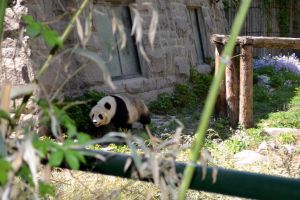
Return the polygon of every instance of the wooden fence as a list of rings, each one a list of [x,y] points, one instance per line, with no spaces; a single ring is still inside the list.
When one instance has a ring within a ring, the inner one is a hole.
[[[280,37],[292,37],[296,38],[300,37],[300,0],[282,0],[282,2],[273,0],[269,1],[263,0],[252,0],[252,3],[242,29],[240,35],[246,36],[257,36]],[[270,54],[275,55],[281,53],[290,54],[295,53],[300,57],[300,51],[295,50],[291,49],[274,49],[261,48],[257,49],[254,49],[253,56],[262,56]],[[231,27],[237,11],[238,4],[233,2],[232,0],[224,0],[224,6],[226,17],[228,21],[229,27]],[[287,26],[288,30],[282,30],[282,22],[279,22],[280,15],[287,15],[280,18],[282,19]],[[284,5],[281,4],[285,1]],[[281,23],[281,26],[278,24]]]
[[[232,126],[239,124],[246,128],[253,127],[253,50],[256,48],[276,48],[285,49],[287,48],[300,50],[300,38],[272,37],[258,37],[242,36],[237,38],[236,43],[240,50],[240,68],[238,69],[238,63],[236,57],[232,57],[230,65],[226,66],[225,76],[221,83],[220,90],[216,105],[216,115],[222,117],[228,116]],[[229,38],[229,36],[216,34],[211,37],[211,41],[215,46],[215,72],[217,73],[221,59],[221,54],[223,49]],[[238,70],[240,75],[238,80]]]

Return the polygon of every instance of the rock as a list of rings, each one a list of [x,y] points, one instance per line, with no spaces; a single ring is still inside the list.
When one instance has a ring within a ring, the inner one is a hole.
[[[268,135],[272,136],[276,136],[286,133],[291,133],[300,134],[300,130],[299,129],[291,128],[270,128],[266,127],[268,128],[264,128],[263,132]]]
[[[264,152],[268,150],[268,145],[266,141],[263,141],[259,146],[257,150],[260,154],[261,153]]]
[[[258,85],[260,85],[264,86],[269,85],[270,81],[270,77],[269,77],[265,75],[260,75],[258,76],[257,77],[257,81]]]
[[[234,155],[235,165],[237,166],[241,166],[248,165],[256,163],[263,163],[268,161],[267,157],[260,154],[254,151],[248,150],[244,150]]]
[[[257,150],[258,153],[266,154],[268,150],[269,151],[278,151],[279,149],[279,147],[277,143],[273,141],[267,141],[269,142],[263,141],[259,146]]]
[[[210,65],[206,64],[199,64],[201,65],[197,65],[196,70],[200,73],[205,74],[209,74],[211,72],[211,68]]]
[[[285,145],[284,146],[284,147],[286,151],[288,154],[292,154],[292,153],[296,152],[296,147],[292,145],[288,144],[287,144]]]

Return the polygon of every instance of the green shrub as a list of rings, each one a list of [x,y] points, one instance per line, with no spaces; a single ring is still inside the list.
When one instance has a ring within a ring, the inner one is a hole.
[[[278,73],[270,77],[270,85],[274,88],[278,88],[284,85],[285,81],[285,78],[283,74],[282,73]]]
[[[254,101],[260,101],[258,102],[268,101],[270,100],[271,96],[266,88],[262,86],[256,85],[254,85],[253,88],[253,97]]]
[[[161,93],[160,95],[159,93],[157,100],[150,102],[149,107],[150,111],[158,114],[162,114],[170,112],[173,108],[174,107],[173,102],[173,96],[171,94],[165,93]]]
[[[196,69],[191,69],[190,78],[190,82],[192,86],[194,94],[201,100],[205,99],[203,98],[207,95],[213,76],[210,74],[202,74],[195,70]]]
[[[263,75],[272,76],[276,74],[276,72],[274,68],[274,66],[265,66],[254,70],[254,77],[258,76],[259,75]]]
[[[226,147],[233,153],[237,153],[242,151],[246,149],[247,147],[247,143],[246,145],[245,141],[234,139],[229,139],[231,140],[226,140],[225,143]]]
[[[173,105],[179,108],[185,108],[183,107],[190,108],[194,108],[197,104],[197,98],[192,89],[188,84],[184,84],[180,83],[175,85],[175,90],[173,98]]]
[[[153,101],[149,104],[150,111],[158,114],[162,114],[171,113],[177,110],[182,111],[186,109],[189,111],[199,106],[202,101],[207,94],[209,89],[210,84],[212,80],[212,75],[206,74],[202,74],[198,72],[195,69],[191,69],[190,78],[189,83],[179,83],[175,85],[175,90],[173,94],[162,93],[158,96],[157,100]]]

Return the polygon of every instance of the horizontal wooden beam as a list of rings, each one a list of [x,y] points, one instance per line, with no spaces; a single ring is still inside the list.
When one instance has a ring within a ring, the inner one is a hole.
[[[300,49],[300,38],[277,37],[269,37],[249,36],[239,36],[236,41],[238,46],[239,45],[251,45],[256,48],[266,48],[285,49]],[[224,44],[228,43],[229,35],[225,35],[213,34],[210,40],[212,43],[219,44]]]

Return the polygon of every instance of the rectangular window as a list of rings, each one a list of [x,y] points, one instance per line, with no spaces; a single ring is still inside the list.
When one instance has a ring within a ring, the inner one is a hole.
[[[203,41],[207,38],[205,37],[206,33],[205,30],[205,26],[201,11],[201,8],[192,8],[190,9],[189,10],[189,14],[192,26],[193,38],[195,42],[195,49],[197,56],[197,64],[203,64],[204,62],[205,55],[204,54]]]
[[[100,4],[96,4],[96,10],[93,22],[95,26],[98,33],[100,44],[99,43],[102,58],[105,60],[113,78],[127,78],[134,77],[141,74],[137,51],[134,39],[131,34],[132,23],[130,13],[128,6],[108,6]],[[126,36],[126,46],[121,50],[121,40],[119,34],[113,34],[112,29],[112,20],[113,12],[119,20],[123,23],[124,29]]]

